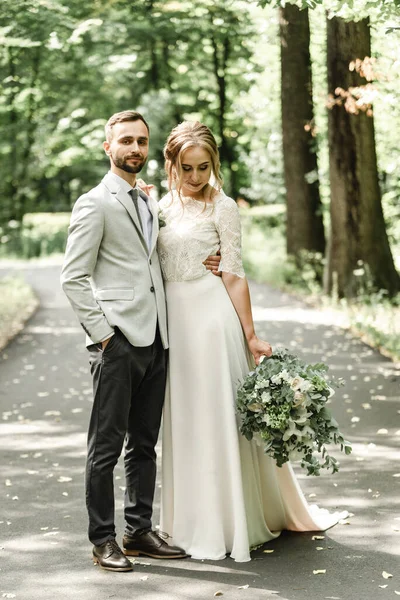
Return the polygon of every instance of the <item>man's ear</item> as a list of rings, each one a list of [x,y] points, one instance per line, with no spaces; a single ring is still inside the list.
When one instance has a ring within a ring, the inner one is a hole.
[[[108,141],[104,141],[103,144],[103,148],[108,157],[111,153],[110,148],[110,143]]]

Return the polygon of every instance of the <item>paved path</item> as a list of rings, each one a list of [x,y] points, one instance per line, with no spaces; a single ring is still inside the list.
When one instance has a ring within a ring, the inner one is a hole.
[[[91,384],[82,332],[58,285],[59,266],[38,263],[35,268],[18,266],[41,298],[41,307],[22,332],[0,355],[0,434],[1,464],[0,491],[0,597],[33,600],[92,600],[137,598],[141,600],[194,600],[212,598],[219,590],[227,600],[256,600],[267,598],[286,600],[368,600],[396,598],[395,589],[400,593],[400,405],[399,398],[400,368],[328,322],[325,314],[305,308],[299,301],[261,285],[252,285],[252,296],[258,331],[274,344],[282,344],[310,359],[327,361],[335,374],[347,379],[347,385],[333,399],[333,409],[346,435],[354,444],[354,454],[342,460],[341,473],[313,478],[300,474],[300,482],[309,501],[331,509],[348,509],[355,516],[328,531],[322,540],[313,540],[312,534],[285,534],[254,553],[251,563],[236,563],[229,559],[217,562],[182,560],[175,561],[139,560],[133,573],[122,574],[110,573],[93,566],[87,541],[83,483],[86,429],[91,406]],[[116,471],[117,523],[119,534],[123,531],[122,497],[123,471],[120,463]],[[159,497],[158,492],[155,504],[155,524],[158,518]],[[390,572],[394,578],[385,580],[382,571]],[[326,569],[326,574],[314,575],[316,569]],[[11,268],[0,266],[0,276]]]

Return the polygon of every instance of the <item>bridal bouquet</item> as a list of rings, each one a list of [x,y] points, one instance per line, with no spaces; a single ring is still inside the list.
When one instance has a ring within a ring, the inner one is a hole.
[[[278,350],[269,358],[264,358],[256,368],[246,376],[237,393],[237,407],[241,420],[241,433],[249,440],[254,438],[263,444],[265,452],[277,461],[279,468],[288,461],[301,459],[301,467],[306,468],[309,475],[319,475],[321,468],[331,469],[333,474],[339,470],[339,462],[327,453],[326,444],[333,443],[340,445],[340,449],[347,454],[351,453],[351,444],[343,438],[336,422],[326,405],[327,401],[334,393],[333,386],[338,387],[344,383],[340,380],[336,381],[327,379],[325,375],[328,368],[324,363],[306,364],[286,350]],[[322,456],[314,456],[317,452]]]

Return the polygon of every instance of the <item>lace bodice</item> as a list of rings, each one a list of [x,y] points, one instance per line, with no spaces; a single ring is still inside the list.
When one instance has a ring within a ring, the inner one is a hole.
[[[184,281],[196,279],[209,273],[202,263],[209,255],[215,255],[219,248],[221,254],[220,270],[234,274],[240,277],[245,277],[242,263],[241,252],[241,228],[239,211],[235,201],[221,193],[215,197],[213,202],[205,204],[201,201],[186,197],[180,199],[175,191],[166,195],[160,202],[160,210],[167,225],[160,228],[158,240],[158,252],[164,279],[168,281]]]

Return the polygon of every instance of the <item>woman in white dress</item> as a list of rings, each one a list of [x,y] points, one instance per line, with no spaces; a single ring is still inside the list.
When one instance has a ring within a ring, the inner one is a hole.
[[[222,192],[218,150],[214,137],[208,128],[200,123],[184,122],[171,131],[164,150],[170,191],[160,202],[161,215],[166,224],[160,229],[158,249],[165,282],[169,330],[169,365],[163,424],[161,529],[172,536],[174,544],[183,547],[192,558],[219,560],[229,554],[237,561],[250,561],[250,548],[276,538],[281,530],[304,531],[324,530],[335,524],[341,515],[319,511],[314,513],[307,504],[290,466],[278,467],[255,442],[249,442],[240,434],[235,409],[236,389],[254,361],[258,364],[262,355],[271,356],[271,346],[255,336],[249,293],[241,258],[241,232],[239,212],[236,203]],[[216,277],[201,264],[207,256],[215,254],[220,249],[222,277]]]

